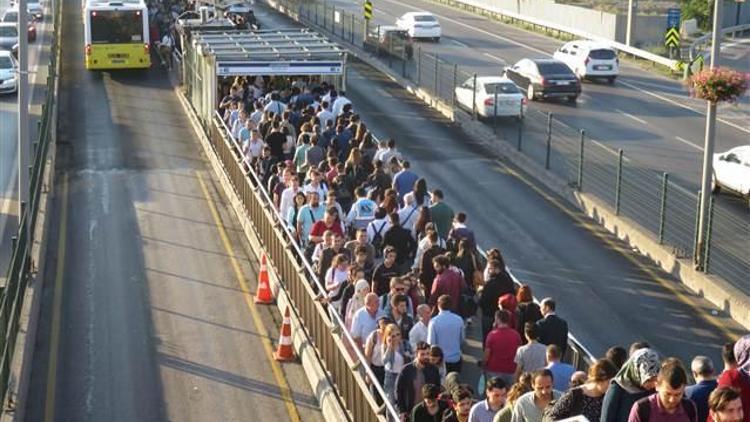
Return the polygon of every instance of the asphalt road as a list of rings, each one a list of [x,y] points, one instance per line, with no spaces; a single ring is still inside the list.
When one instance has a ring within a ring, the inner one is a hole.
[[[18,163],[17,150],[18,106],[17,95],[11,94],[0,95],[0,279],[5,277],[11,254],[11,238],[17,233],[18,217],[17,199],[18,191]],[[30,105],[29,136],[32,141],[37,138],[37,123],[41,114],[41,104],[45,101],[47,68],[49,53],[48,49],[52,22],[49,12],[52,5],[48,2],[41,2],[46,8],[45,22],[37,23],[37,42],[29,43],[30,95]],[[0,14],[8,5],[8,0],[0,0]]]
[[[596,355],[601,355],[611,346],[618,344],[628,346],[632,341],[647,340],[666,356],[676,356],[688,362],[696,354],[705,354],[720,362],[720,345],[746,330],[724,315],[712,315],[713,305],[689,292],[672,278],[638,256],[592,221],[585,218],[562,199],[535,183],[513,164],[493,159],[494,153],[468,140],[458,128],[409,94],[389,78],[356,60],[352,60],[348,69],[347,96],[370,129],[380,138],[394,137],[400,151],[409,158],[415,171],[427,180],[429,189],[439,188],[444,191],[447,203],[457,211],[467,211],[469,227],[474,230],[482,248],[498,247],[503,251],[507,264],[520,280],[531,285],[537,297],[551,296],[557,299],[561,316],[567,319],[575,336]],[[472,337],[464,351],[468,362],[472,362],[482,351],[476,327],[472,327]],[[294,24],[261,7],[256,13],[264,22],[287,27]]]
[[[254,293],[257,265],[243,239],[241,228],[223,199],[163,69],[156,66],[149,71],[91,72],[84,70],[79,4],[65,3],[57,183],[43,291],[41,320],[35,346],[29,399],[25,405],[27,421],[172,421],[323,420],[300,364],[294,362],[280,366],[269,355],[277,340],[280,317],[273,307],[253,309],[252,299],[238,279],[244,279]]]

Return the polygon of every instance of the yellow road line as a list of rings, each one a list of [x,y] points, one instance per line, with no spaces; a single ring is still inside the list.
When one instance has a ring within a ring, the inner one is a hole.
[[[703,320],[723,334],[727,340],[735,341],[739,334],[730,329],[717,318],[708,313],[691,298],[677,288],[672,281],[661,276],[657,271],[644,264],[628,249],[621,246],[618,241],[613,241],[608,235],[602,234],[602,227],[582,217],[576,212],[570,211],[567,206],[551,195],[544,191],[526,177],[511,168],[502,162],[498,162],[506,172],[521,181],[545,199],[563,212],[612,249],[618,252],[631,263],[660,285],[670,291],[678,300],[694,310]]]
[[[196,170],[196,175],[204,195],[209,207],[210,212],[214,220],[224,247],[229,258],[236,277],[240,284],[246,304],[249,309],[256,329],[261,339],[266,356],[271,365],[271,368],[276,382],[280,389],[282,398],[286,406],[290,421],[295,422],[300,421],[300,417],[291,395],[291,390],[288,384],[279,364],[273,357],[273,348],[267,331],[262,321],[251,295],[248,285],[230,242],[226,231],[200,172]]]
[[[44,420],[46,422],[51,422],[54,420],[56,392],[56,381],[61,320],[62,293],[63,285],[65,258],[65,249],[67,230],[68,196],[68,176],[64,173],[62,181],[62,189],[60,219],[60,225],[58,238],[57,259],[52,310],[52,315],[50,337],[50,348],[48,366]]]

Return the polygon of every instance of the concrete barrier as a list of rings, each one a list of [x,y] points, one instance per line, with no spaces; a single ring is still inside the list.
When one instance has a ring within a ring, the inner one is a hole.
[[[294,310],[294,306],[279,282],[278,276],[271,261],[268,263],[271,286],[277,299],[276,304],[282,316],[289,305],[292,309],[291,318],[293,345],[294,349],[301,362],[308,380],[326,421],[343,422],[350,420],[348,413],[342,403],[329,376],[321,362],[313,343],[308,337],[302,323]],[[246,213],[241,202],[212,147],[193,109],[179,88],[175,88],[175,92],[186,114],[189,118],[193,130],[196,134],[221,187],[229,201],[231,208],[238,219],[243,232],[251,247],[251,251],[259,261],[263,252],[263,246],[256,232],[255,226]]]

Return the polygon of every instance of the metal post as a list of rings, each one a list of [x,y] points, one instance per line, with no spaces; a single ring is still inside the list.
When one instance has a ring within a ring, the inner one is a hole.
[[[457,85],[457,79],[458,65],[454,63],[453,76],[452,99],[452,108],[455,109],[456,97],[455,93]]]
[[[546,146],[545,169],[549,170],[550,166],[551,143],[552,129],[552,123],[553,115],[552,113],[548,113],[547,129]]]
[[[354,40],[355,24],[355,17],[353,13],[351,15],[351,43],[354,44]]]
[[[712,162],[714,152],[715,136],[716,114],[717,104],[713,102],[708,102],[707,109],[704,153],[703,158],[701,193],[702,191],[698,224],[697,250],[698,254],[695,261],[696,267],[701,267],[704,260],[701,256],[707,248],[704,247],[706,231],[707,219],[709,204],[711,178],[713,173]],[[718,63],[718,59],[720,51],[722,12],[722,7],[723,1],[715,1],[710,66],[711,69],[715,68]]]
[[[713,221],[714,213],[714,197],[710,195],[709,200],[709,210],[707,220],[707,228],[705,236],[705,249],[703,252],[704,261],[703,262],[703,271],[707,273],[709,272],[710,255],[711,245],[711,238]]]
[[[741,8],[743,1],[737,0],[735,0],[736,7],[735,26],[737,26],[740,24],[741,12]],[[737,38],[737,33],[735,33],[735,38]]]
[[[315,24],[317,27],[318,23],[318,4],[315,4]]]
[[[434,59],[435,59],[434,80],[434,92],[435,96],[439,98],[439,67],[439,59],[437,54],[435,54]]]
[[[498,99],[497,97],[498,91],[497,93],[498,86],[496,83],[494,87],[493,109],[493,133],[496,134],[497,132],[497,103]]]
[[[659,243],[663,245],[665,229],[666,213],[667,202],[668,184],[669,173],[664,172],[662,176],[661,197],[660,207],[659,236]]]
[[[523,126],[523,122],[518,120],[517,125],[518,129],[517,134],[517,149],[518,151],[522,151]]]
[[[19,66],[18,85],[18,139],[18,185],[19,223],[25,220],[27,235],[30,228],[30,218],[23,219],[24,208],[23,204],[28,203],[30,191],[29,182],[29,174],[26,170],[30,165],[30,156],[28,100],[29,95],[28,72],[28,48],[27,27],[28,23],[27,12],[27,0],[19,0],[18,5],[18,20],[17,27],[19,44],[18,57]],[[19,245],[23,248],[30,244],[31,239],[26,235],[26,245]],[[24,228],[19,227],[19,231]]]
[[[323,4],[323,28],[326,29],[327,29],[327,4],[325,1]]]
[[[699,259],[698,242],[699,237],[698,232],[700,227],[698,218],[696,218],[694,230],[694,239],[693,258],[696,263],[700,263]],[[700,190],[698,190],[696,198],[697,198],[696,207],[696,214],[697,216],[700,212],[701,198],[702,194]]]
[[[478,119],[477,118],[476,96],[477,75],[476,72],[473,76],[472,97],[472,115],[474,120]]]
[[[623,154],[623,150],[619,148],[618,153],[618,161],[616,179],[616,183],[615,190],[616,188],[615,197],[615,215],[619,215],[620,211],[621,186],[622,178]]]
[[[633,41],[633,36],[635,29],[635,20],[637,16],[636,9],[637,11],[637,0],[628,0],[628,8],[626,30],[626,45],[631,46]]]
[[[578,177],[577,178],[577,187],[578,191],[581,191],[582,187],[583,172],[584,162],[584,150],[585,130],[581,129],[580,132],[579,155]]]
[[[418,46],[418,50],[417,71],[417,87],[421,86],[421,65],[422,57],[421,50],[421,46]]]

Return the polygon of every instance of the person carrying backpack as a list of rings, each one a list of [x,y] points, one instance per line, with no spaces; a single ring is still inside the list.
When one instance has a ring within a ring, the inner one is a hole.
[[[684,397],[684,393],[688,380],[687,373],[682,363],[676,358],[668,358],[662,364],[657,377],[656,393],[635,402],[630,411],[628,422],[697,422],[697,410],[695,404],[690,400]]]
[[[384,246],[383,241],[385,234],[391,226],[391,224],[387,216],[386,210],[380,206],[375,213],[375,219],[370,222],[367,226],[368,243],[372,244],[375,249],[375,254],[376,258],[382,257],[383,249]]]

